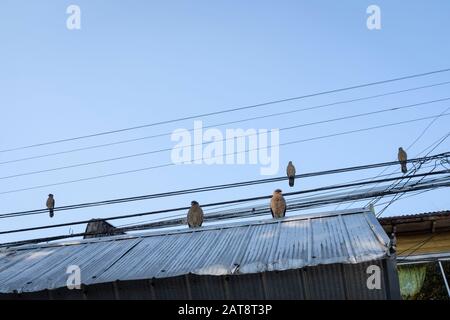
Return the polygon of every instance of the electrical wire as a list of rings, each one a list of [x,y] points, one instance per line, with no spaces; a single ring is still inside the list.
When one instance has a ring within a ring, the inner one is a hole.
[[[396,197],[395,197],[382,209],[378,215],[378,217],[382,215],[390,205],[402,197],[402,195],[401,194]],[[447,135],[435,145],[432,148],[432,149],[427,152],[426,156],[430,154],[432,152],[449,137]],[[421,136],[426,132],[437,119],[437,118],[431,122],[422,133]],[[413,173],[417,172],[423,164],[422,162],[419,162],[419,168],[415,169]],[[449,107],[441,113],[441,115],[448,111],[450,107]],[[380,200],[381,199],[375,199],[375,201],[373,204]],[[418,139],[416,139],[412,145],[416,143]]]
[[[192,160],[192,161],[201,160],[209,160],[214,159],[220,156],[222,157],[240,154],[265,149],[269,149],[273,147],[279,147],[323,139],[345,135],[379,129],[394,126],[421,121],[432,118],[437,116],[431,116],[429,117],[425,117],[393,123],[376,126],[348,131],[332,134],[315,137],[306,139],[302,139],[279,144],[275,144],[270,146],[251,149],[218,155],[214,157],[204,157]],[[133,173],[151,170],[166,167],[178,165],[172,162],[155,166],[118,172],[102,175],[72,180],[49,184],[30,187],[0,192],[0,195],[13,193],[37,189],[49,187],[93,180],[109,177]],[[439,116],[448,116],[450,113]]]
[[[339,201],[345,200],[345,198],[352,199],[373,197],[382,193],[393,194],[397,192],[412,192],[429,188],[448,187],[450,186],[450,176],[446,176],[447,180],[439,184],[430,185],[426,183],[419,186],[418,185],[410,187],[406,190],[401,189],[397,190],[390,190],[374,192],[367,194],[366,192],[348,197],[347,196],[330,199],[326,201],[322,201],[322,203],[335,203]],[[97,235],[104,234],[104,232],[94,232],[90,233],[81,233],[51,237],[34,239],[30,239],[18,242],[6,243],[1,244],[0,247],[8,247],[30,243],[59,240],[60,239],[77,237],[89,235]],[[137,226],[115,229],[110,235],[132,231],[148,229],[148,225],[144,226]],[[319,201],[310,201],[312,202],[299,204],[289,207],[289,211],[298,211],[319,204]],[[1,232],[1,234],[36,230],[48,228],[50,226],[43,226],[39,227],[29,228],[24,229],[12,230],[5,232]],[[88,221],[62,224],[55,226],[50,227],[58,227],[91,222],[89,220]],[[149,213],[142,213],[138,215],[151,214]],[[239,217],[239,215],[235,213],[234,217]],[[171,223],[165,223],[166,227]],[[112,220],[106,218],[102,220]],[[248,215],[248,211],[244,214]],[[181,209],[187,209],[186,207]],[[262,214],[260,211],[258,214]],[[231,218],[229,216],[225,218]],[[181,208],[175,209],[180,210]]]
[[[295,113],[306,111],[319,109],[327,107],[372,99],[391,95],[401,93],[413,91],[437,86],[450,84],[450,80],[445,82],[437,83],[430,85],[405,89],[403,90],[393,91],[381,94],[357,98],[356,99],[344,100],[326,104],[319,105],[287,111],[275,113],[232,121],[205,126],[202,129],[214,128],[226,125],[234,124],[257,120],[284,115],[291,115]],[[90,150],[100,148],[122,144],[150,139],[159,137],[170,136],[173,132],[169,132],[136,138],[107,143],[72,149],[23,158],[21,158],[0,162],[0,165],[14,163],[36,159],[82,151]],[[198,129],[187,129],[188,132],[194,132]]]
[[[450,109],[450,107],[445,110],[438,116],[432,120],[422,132],[406,149],[407,151],[415,145],[423,136],[435,122],[437,120]],[[428,154],[430,153],[445,140],[450,134],[450,131],[446,136],[439,140],[435,142],[430,146],[416,155],[416,159],[418,157],[424,152],[437,143],[437,146],[434,147]],[[378,175],[374,177],[374,179],[382,175],[388,168],[389,167],[385,167]],[[377,202],[374,198],[368,205],[372,204],[373,205]],[[350,203],[346,208],[347,209],[354,204]],[[336,210],[340,205],[341,204],[338,204],[335,209]]]
[[[197,193],[201,192],[221,190],[232,188],[243,187],[259,184],[272,183],[286,180],[285,176],[279,177],[253,180],[230,183],[226,184],[210,185],[210,186],[179,190],[161,193],[150,194],[139,196],[106,200],[94,202],[83,203],[54,208],[54,212],[68,210],[114,204],[128,202],[175,196],[185,194]],[[398,165],[399,161],[393,161],[389,162],[379,163],[326,170],[306,173],[295,175],[296,179],[308,178],[313,177],[342,173],[358,171],[376,168],[385,166]],[[0,214],[0,218],[47,213],[48,209],[37,209],[25,211],[15,212]],[[438,154],[422,158],[410,159],[406,162],[413,163],[419,161],[428,161],[450,157],[450,152]]]
[[[211,112],[189,116],[168,120],[130,127],[120,129],[101,132],[69,138],[50,141],[12,148],[0,150],[0,153],[2,153],[31,148],[53,144],[95,137],[128,131],[145,128],[161,125],[193,119],[233,112],[252,109],[264,106],[282,103],[297,100],[346,91],[368,87],[383,84],[432,75],[436,74],[449,72],[450,68],[449,68],[416,74],[367,83],[320,92],[283,99],[275,100],[257,104]]]
[[[210,142],[201,142],[201,143],[179,146],[140,153],[117,157],[82,163],[59,167],[22,173],[5,176],[0,176],[0,180],[8,179],[38,174],[63,170],[81,167],[98,164],[114,161],[121,160],[153,154],[187,148],[193,148],[210,144]],[[433,103],[450,100],[450,96],[446,98],[411,104],[399,107],[393,107],[385,109],[353,115],[331,119],[307,123],[293,126],[285,127],[278,129],[280,132],[288,130],[297,129],[303,127],[332,122],[357,118],[360,117],[388,112],[396,111],[419,106],[427,105]],[[247,135],[235,136],[223,139],[214,140],[216,142],[225,142],[236,139],[254,136],[260,134],[256,131]]]
[[[398,256],[410,250],[413,250],[406,255],[407,256],[402,256],[397,258],[397,262],[401,262],[406,260],[409,256],[416,252],[435,237],[435,236],[439,234],[440,233],[436,233],[424,240],[397,254]]]
[[[79,221],[34,227],[24,228],[12,230],[0,231],[0,234],[8,234],[20,232],[41,230],[44,229],[49,229],[67,226],[77,225],[89,223],[90,220]],[[102,220],[108,221],[113,220],[129,218],[172,212],[184,210],[185,211],[191,207],[183,207],[159,210],[155,211],[139,213],[135,214],[121,215],[104,218]],[[257,200],[270,199],[272,195],[264,196],[245,198],[234,200],[206,204],[202,204],[202,208],[206,208],[224,204],[237,203],[243,203]],[[332,189],[338,189],[341,187],[351,186],[349,184],[345,185],[332,187],[324,187],[293,192],[284,193],[285,198],[290,196]],[[433,175],[446,174],[450,172],[449,170],[445,170],[426,174]],[[371,182],[364,182],[360,183],[356,183],[350,184],[353,186],[373,183]],[[386,194],[399,192],[393,189],[385,191]],[[389,178],[387,179],[383,179],[385,182],[394,180],[396,178]],[[403,192],[411,192],[411,188]],[[417,177],[423,176],[425,174],[418,174]],[[352,198],[352,196],[343,196],[347,198]],[[314,201],[310,201],[309,204],[314,203]],[[421,184],[425,186],[425,183]],[[449,178],[450,176],[444,177]]]

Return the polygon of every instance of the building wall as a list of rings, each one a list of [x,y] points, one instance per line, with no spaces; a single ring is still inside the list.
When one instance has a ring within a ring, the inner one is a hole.
[[[398,256],[413,255],[417,255],[431,253],[439,253],[450,252],[450,232],[443,232],[431,233],[432,232],[417,234],[410,235],[398,234],[397,237],[397,252]]]
[[[81,290],[69,290],[65,288],[54,290],[48,290],[32,293],[0,295],[0,299],[144,299],[201,299],[238,300],[245,299],[262,300],[266,299],[271,300],[281,299],[288,300],[317,299],[321,300],[338,299],[367,299],[371,300],[394,299],[400,299],[400,293],[395,264],[392,260],[375,261],[358,264],[340,264],[324,265],[294,270],[225,276],[207,276],[189,275],[170,278],[129,281],[99,284],[86,287]],[[381,270],[381,289],[369,290],[367,286],[367,268],[371,265],[378,265]]]

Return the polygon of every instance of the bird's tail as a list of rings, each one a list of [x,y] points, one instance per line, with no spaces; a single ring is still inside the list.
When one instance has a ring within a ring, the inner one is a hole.
[[[289,177],[289,186],[292,187],[294,186],[294,182],[295,178],[293,177]]]
[[[49,214],[51,219],[54,215],[54,210],[53,209],[49,209]]]
[[[401,169],[402,173],[407,173],[408,169],[407,171],[407,166],[406,162],[402,162],[401,165]]]

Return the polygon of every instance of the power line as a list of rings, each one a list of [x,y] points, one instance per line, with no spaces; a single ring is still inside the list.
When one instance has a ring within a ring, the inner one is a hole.
[[[308,199],[303,198],[291,199],[287,202],[288,211],[295,211],[296,209],[315,208],[329,205],[330,199],[332,203],[339,201],[349,201],[348,194],[343,195],[341,194],[337,194],[329,197]],[[247,207],[237,210],[219,212],[211,212],[206,217],[208,222],[214,221],[214,218],[243,218],[247,216],[251,216],[253,217],[257,215],[266,214],[270,212],[266,203],[265,205],[259,206]],[[186,216],[184,215],[171,216],[178,219],[166,220],[167,216],[163,221],[158,221],[150,223],[144,224],[135,223],[134,225],[138,225],[144,229],[159,227],[170,227],[184,222]],[[437,183],[448,182],[450,176],[446,176],[445,178],[431,179],[427,180],[426,183]],[[351,198],[360,197],[366,198],[375,196],[372,194],[369,195],[367,191],[363,190],[362,192],[353,194]],[[442,185],[436,185],[429,188],[436,189]],[[387,189],[375,192],[387,192]],[[325,200],[329,203],[324,204],[320,203]],[[429,191],[432,189],[427,189],[424,191]],[[417,184],[413,185],[417,187]],[[401,192],[397,190],[396,192]],[[409,192],[414,192],[410,190]]]
[[[400,199],[404,193],[402,194],[396,194],[382,210],[378,213],[377,218],[379,218],[392,204]],[[415,184],[419,184],[428,174],[424,176]],[[404,185],[406,185],[411,179],[409,176],[408,179],[405,183]],[[381,198],[377,198],[375,202],[374,203],[378,202]],[[430,173],[433,172],[434,168],[430,171]],[[402,180],[399,181],[399,182],[400,183]],[[417,170],[413,171],[416,172]],[[419,167],[420,169],[420,164]]]
[[[440,140],[439,141],[436,145],[431,148],[432,149],[428,151],[427,154],[428,155],[432,152],[447,139],[450,135],[450,133],[449,133]]]
[[[269,209],[266,207],[253,211],[245,210],[227,214],[210,216],[209,214],[207,218],[208,222],[217,221],[225,219],[242,218],[247,218],[254,217],[269,213]],[[166,220],[148,224],[138,225],[128,228],[115,231],[121,232],[145,230],[156,228],[177,226],[185,223],[185,218],[180,219]],[[316,202],[292,204],[288,205],[288,208],[290,212],[312,208],[323,207],[324,205],[319,202],[321,201],[314,201]],[[347,201],[350,199],[367,198],[379,195],[380,192],[376,192],[369,196],[365,191],[363,194],[354,195],[350,198],[347,196],[328,199],[325,204],[331,204],[337,202]],[[414,187],[416,188],[410,189],[406,192],[413,192],[416,190],[420,190],[428,188],[432,188],[435,189],[441,187],[449,187],[450,183],[446,182],[439,185]],[[392,194],[396,192],[391,190],[387,193]]]
[[[179,225],[184,223],[184,219],[175,219],[171,220],[165,220],[151,224],[137,225],[125,228],[118,228],[109,235],[113,235],[116,233],[121,233],[129,231],[134,231],[150,229],[157,227],[169,227]],[[252,213],[247,211],[230,214],[221,216],[219,215],[205,217],[209,222],[211,221],[235,218],[255,217],[269,212],[268,208]],[[37,242],[57,240],[59,239],[75,237],[87,235],[99,235],[105,233],[84,233],[72,234],[68,236],[61,236],[28,240],[18,242],[21,244]],[[320,203],[306,203],[288,206],[290,212],[304,209],[310,207],[315,207],[320,206]],[[427,186],[426,185],[413,188],[411,188],[406,192],[412,192],[430,187],[434,188],[450,186],[450,182],[446,182],[439,185]],[[381,192],[377,192],[372,195],[361,194],[350,197],[353,199],[362,198],[367,198],[378,194]],[[345,198],[340,197],[328,200],[327,203],[334,203],[338,201],[345,201]],[[0,247],[15,245],[19,244],[15,242],[0,245]],[[389,190],[389,194],[395,193],[396,191]]]
[[[328,94],[341,92],[394,82],[436,74],[443,73],[450,71],[450,68],[447,68],[424,73],[416,74],[385,80],[373,82],[357,85],[309,94],[300,96],[277,100],[251,105],[212,112],[183,117],[179,118],[130,127],[120,129],[101,132],[69,138],[56,140],[34,144],[24,146],[1,150],[0,153],[2,153],[31,148],[53,144],[95,137],[128,131],[145,128],[193,119],[198,118],[245,110],[252,109],[264,106],[287,102],[297,100],[319,96]]]
[[[420,155],[424,153],[424,152],[431,148],[433,148],[431,152],[438,146],[447,139],[450,135],[450,130],[449,132],[434,142],[423,150],[417,155]]]
[[[410,250],[413,250],[410,252],[405,256],[400,257],[396,260],[399,262],[401,262],[407,259],[407,258],[418,250],[434,238],[439,233],[435,233],[432,235],[424,240],[397,254],[397,255],[401,255],[401,254],[406,252]],[[414,249],[414,250],[411,249],[415,248]]]
[[[429,116],[431,117],[426,117],[409,120],[393,123],[371,127],[360,129],[348,131],[305,139],[297,140],[267,147],[257,148],[241,151],[220,155],[221,157],[246,153],[263,149],[269,149],[276,146],[280,147],[295,144],[311,141],[329,138],[339,136],[372,130],[405,124],[424,120],[432,118],[437,116]],[[121,175],[151,170],[154,169],[176,165],[175,163],[167,163],[161,165],[131,170],[96,176],[61,182],[31,187],[0,192],[0,194],[6,194],[49,187],[52,186],[62,185],[86,181]],[[200,160],[214,159],[219,156],[214,157],[194,159],[193,161]],[[450,115],[450,113],[445,114],[439,116],[446,116]]]
[[[308,210],[310,208],[309,204],[315,203],[314,208],[318,207],[329,206],[330,202],[323,202],[326,200],[328,201],[330,198],[335,199],[330,203],[341,202],[345,202],[352,201],[355,195],[358,195],[356,199],[360,199],[359,194],[365,194],[369,198],[378,195],[376,194],[370,193],[375,189],[371,188],[369,189],[365,189],[359,193],[353,193],[351,194],[343,192],[337,193],[335,192],[331,195],[325,195],[301,197],[292,198],[287,201],[287,205],[288,209],[292,208],[292,204],[299,201],[302,203],[308,203]],[[427,184],[434,183],[446,182],[450,176],[445,176],[444,178],[428,179],[426,182]],[[401,188],[395,188],[396,192],[400,192],[397,190],[405,190],[411,186],[415,186],[419,184],[415,182],[407,186],[405,185]],[[384,195],[388,195],[389,190],[391,189],[383,187],[381,191],[385,192]],[[265,204],[263,208],[267,208],[267,204]],[[344,186],[338,190],[345,189]],[[339,201],[333,201],[338,198],[339,198]],[[253,208],[258,208],[258,206],[254,206]],[[252,209],[251,207],[246,209],[248,210]],[[431,190],[431,186],[430,189],[425,190],[427,191]],[[378,190],[376,192],[380,191],[379,187]],[[351,186],[353,184],[347,184]],[[351,196],[351,198],[348,197]]]
[[[347,100],[343,100],[331,103],[319,105],[287,111],[268,114],[266,115],[219,123],[212,125],[204,126],[203,129],[212,128],[227,125],[263,119],[278,116],[296,113],[305,111],[318,109],[333,106],[382,97],[400,93],[408,92],[443,85],[450,84],[450,80],[445,82],[437,83],[430,85],[389,92],[381,94],[363,97]],[[23,158],[21,158],[0,162],[0,165],[20,162],[53,156],[66,154],[111,146],[133,142],[145,140],[160,137],[168,136],[172,134],[172,132],[163,133],[147,136],[107,143],[72,149]],[[188,129],[187,132],[195,132],[197,129]]]
[[[406,190],[402,189],[396,190],[389,190],[377,192],[373,192],[370,194],[364,193],[356,195],[339,197],[333,199],[331,198],[326,201],[322,201],[322,203],[334,203],[348,199],[354,200],[359,198],[362,199],[380,195],[384,193],[389,194],[394,194],[398,192],[413,192],[430,188],[446,187],[450,187],[450,181],[446,181],[439,184],[430,185],[426,183],[422,185],[417,185],[410,187]],[[97,232],[98,233],[80,233],[44,238],[32,239],[21,241],[1,244],[0,247],[5,247],[47,241],[57,240],[67,238],[78,237],[88,235],[96,235],[105,234]],[[21,232],[51,228],[79,224],[84,224],[91,221],[90,220],[82,221],[62,224],[51,226],[44,226],[6,231],[0,233],[0,234]],[[289,207],[289,211],[298,211],[312,206],[316,206],[321,203],[318,201],[312,201],[307,203],[300,203]],[[115,229],[110,235],[117,233],[147,229],[149,228],[148,224],[144,226],[135,226]],[[187,210],[189,207],[179,208],[129,215],[126,217],[135,216],[139,216],[172,211]],[[213,206],[219,204],[226,203],[224,202],[204,205],[201,207]],[[121,217],[104,218],[105,221],[115,219],[124,218],[125,216]],[[262,197],[254,197],[258,199],[264,198],[268,199],[272,196],[266,196]],[[235,217],[239,217],[237,213],[226,218]],[[285,195],[286,196],[299,193],[297,192],[293,192]],[[241,199],[233,201],[248,201],[248,199]],[[170,226],[170,223],[163,222],[166,226]],[[450,176],[446,176],[447,180],[449,180]],[[258,215],[264,213],[258,211]],[[245,213],[249,216],[248,212]]]
[[[113,199],[87,203],[78,204],[60,207],[56,207],[54,211],[60,211],[78,209],[106,205],[137,201],[146,200],[157,198],[169,197],[179,195],[200,192],[213,191],[260,184],[276,182],[286,180],[286,177],[276,177],[278,178],[273,178],[245,181],[234,183],[215,185],[203,187],[160,193],[124,198]],[[297,179],[347,172],[375,168],[386,165],[398,164],[398,162],[393,162],[379,163],[375,164],[321,171],[307,173],[296,175]],[[44,213],[48,213],[48,209],[37,209],[33,210],[1,214],[0,218],[6,218]],[[361,180],[352,181],[344,186],[346,189],[355,185],[354,182],[362,182],[368,179],[363,179]],[[328,186],[326,190],[332,190],[336,188],[342,188],[342,184]],[[435,159],[446,154],[436,155],[428,159]],[[394,181],[399,178],[392,178],[394,179],[382,180],[380,181]],[[418,161],[417,159],[410,159],[411,162]],[[319,190],[313,189],[315,192]]]
[[[181,149],[188,147],[191,148],[198,146],[202,146],[211,143],[209,142],[201,142],[203,143],[192,144],[184,146],[169,148],[167,148],[140,153],[117,157],[82,163],[59,167],[22,173],[0,177],[0,180],[8,179],[50,172],[98,164],[114,161],[121,160],[153,154]],[[406,105],[398,107],[393,107],[385,109],[352,115],[330,119],[306,123],[277,129],[281,131],[296,129],[303,127],[351,119],[372,115],[401,110],[414,107],[426,105],[438,102],[446,101],[450,100],[450,97],[445,98]],[[223,139],[216,140],[215,142],[225,142],[231,140],[253,136],[258,136],[258,131],[253,133],[235,137],[235,136]]]
[[[407,150],[408,150],[414,146],[425,134],[430,128],[440,117],[435,117],[437,118],[433,119],[421,133],[407,148]],[[450,107],[446,108],[441,114],[445,114],[446,112],[450,110]]]
[[[58,224],[18,229],[4,231],[0,231],[0,234],[8,234],[20,232],[31,231],[61,227],[75,225],[85,224],[90,222],[92,220],[81,220],[83,221],[78,221]],[[187,211],[191,206],[187,207],[181,207],[148,212],[133,214],[114,216],[101,219],[107,221],[121,219],[132,218],[142,216],[173,212],[182,210]],[[258,200],[269,199],[273,196],[269,195],[267,196],[261,196],[220,202],[205,204],[201,206],[204,208],[213,207],[215,206],[234,203],[241,203]],[[326,190],[350,186],[349,184],[345,185],[330,187],[322,187],[313,189],[284,193],[284,197]],[[449,169],[432,173],[427,173],[427,175],[435,175],[446,174],[450,172]],[[382,182],[392,181],[399,178],[390,178],[377,181],[378,182]],[[353,183],[352,186],[374,183],[375,182],[363,182],[361,183]],[[415,176],[418,177],[425,175],[423,174],[419,174]],[[394,190],[387,190],[387,192],[391,192]],[[450,176],[446,176],[448,179]],[[344,197],[347,197],[345,194]]]
[[[123,198],[113,199],[65,206],[54,208],[55,212],[60,211],[77,209],[91,207],[129,202],[181,195],[201,192],[221,190],[225,189],[249,186],[253,185],[277,182],[286,180],[286,177],[279,177],[245,181],[226,184],[212,185],[204,187],[193,188],[161,193],[152,194]],[[388,162],[371,164],[320,171],[306,173],[296,175],[297,180],[298,179],[349,172],[371,169],[385,166],[398,165],[399,161]],[[38,209],[32,210],[0,214],[0,218],[34,214],[47,213],[48,209]],[[450,157],[450,152],[435,155],[424,158],[410,159],[407,162],[412,163],[419,161],[430,161],[432,160]]]
[[[445,110],[438,116],[434,118],[422,132],[406,149],[407,150],[408,150],[414,146],[423,136],[427,131],[435,122],[437,120],[446,112],[450,109],[450,107]],[[430,153],[446,139],[450,134],[450,131],[446,136],[442,138],[441,142],[441,138],[430,146],[416,155],[416,159],[418,157],[424,152],[437,143],[437,144],[427,155]],[[388,168],[389,167],[385,167],[378,175],[374,177],[374,179],[382,175]],[[369,204],[375,204],[378,200],[373,198]],[[354,203],[350,203],[346,208],[349,208]],[[341,204],[338,204],[335,209],[337,209],[340,205]]]
[[[305,200],[309,199],[315,196],[302,196],[300,197],[296,197],[292,198],[287,201],[288,207],[290,201]],[[349,184],[358,182],[369,181],[375,179],[372,177],[369,178],[353,180],[344,183]],[[328,190],[324,191],[319,191],[315,193],[319,195],[321,196],[326,195],[333,193],[335,193],[335,190]],[[232,207],[235,207],[239,204],[233,204],[229,205],[226,205],[214,208],[216,209],[220,209]],[[379,176],[378,177],[380,178],[394,175],[396,172],[392,173]],[[430,165],[432,166],[428,166],[422,167],[422,169],[435,168],[435,165]],[[351,189],[349,188],[355,189],[352,185],[351,186],[343,187],[338,190],[345,189]],[[252,206],[248,206],[246,209],[251,210],[256,207],[254,205]],[[234,211],[236,209],[229,209],[231,210],[221,211],[222,212]],[[343,185],[341,184],[334,184],[329,187],[340,185]],[[266,206],[265,202],[264,204],[264,208]],[[445,168],[449,170],[450,170],[449,168]],[[210,212],[213,213],[215,212]]]
[[[415,193],[408,196],[402,197],[404,198],[397,200],[399,201],[416,196],[421,194],[426,193],[430,191],[432,191],[432,189],[428,190],[426,190]],[[376,204],[375,203],[374,207],[381,206],[388,204],[391,201],[387,201],[382,203]]]
[[[421,169],[421,164],[419,164],[419,166],[414,168],[414,169],[405,175],[398,181],[394,181],[389,188],[394,188],[398,186],[404,179],[408,179],[407,180],[404,185],[406,185],[411,179],[410,177],[415,175],[417,171]],[[386,206],[378,213],[377,218],[381,216],[384,212],[396,199],[397,194],[396,196],[392,198]],[[377,203],[383,197],[378,197],[380,198],[373,199],[369,204],[373,205]],[[430,171],[431,173],[435,168],[435,167]]]
[[[389,174],[378,175],[375,177],[368,177],[366,178],[353,180],[349,181],[349,183],[354,182],[371,181],[375,179],[376,178],[386,177],[395,175],[398,172],[394,171],[396,172],[387,173]],[[434,165],[430,165],[422,168],[423,169],[433,168],[436,166]],[[349,188],[351,188],[350,186]]]
[[[402,194],[398,195],[396,195],[380,212],[377,217],[380,217],[392,203],[399,200],[402,196]],[[441,144],[447,139],[448,135],[441,140],[430,150],[429,150],[425,156],[427,156],[432,152]],[[435,121],[437,118],[436,119],[432,121],[422,133],[421,136],[423,136],[423,135]],[[413,173],[417,172],[419,170],[423,163],[419,161],[419,165],[418,168],[415,168]],[[450,107],[449,107],[441,113],[441,115],[445,113]],[[381,198],[379,199],[375,199],[374,203],[378,202]],[[416,139],[412,145],[414,145],[417,141]],[[408,182],[411,179],[409,178]]]

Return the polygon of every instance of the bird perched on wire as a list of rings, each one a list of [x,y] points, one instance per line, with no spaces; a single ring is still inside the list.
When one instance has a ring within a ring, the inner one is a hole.
[[[282,194],[282,190],[278,189],[276,189],[273,193],[270,204],[270,208],[272,215],[272,217],[276,218],[280,218],[285,216],[286,210],[286,202]]]
[[[289,181],[289,186],[292,187],[294,186],[295,175],[296,171],[295,167],[292,163],[292,161],[289,161],[286,171]]]
[[[192,228],[201,227],[201,226],[203,222],[203,215],[204,217],[203,211],[196,200],[191,202],[191,207],[188,212],[187,217],[187,221],[189,228]]]
[[[49,194],[48,197],[46,204],[47,207],[49,211],[49,215],[51,219],[54,215],[54,211],[55,203],[54,195],[53,194]]]
[[[401,165],[401,169],[402,173],[407,173],[407,154],[402,147],[399,147],[398,155],[398,159]]]

